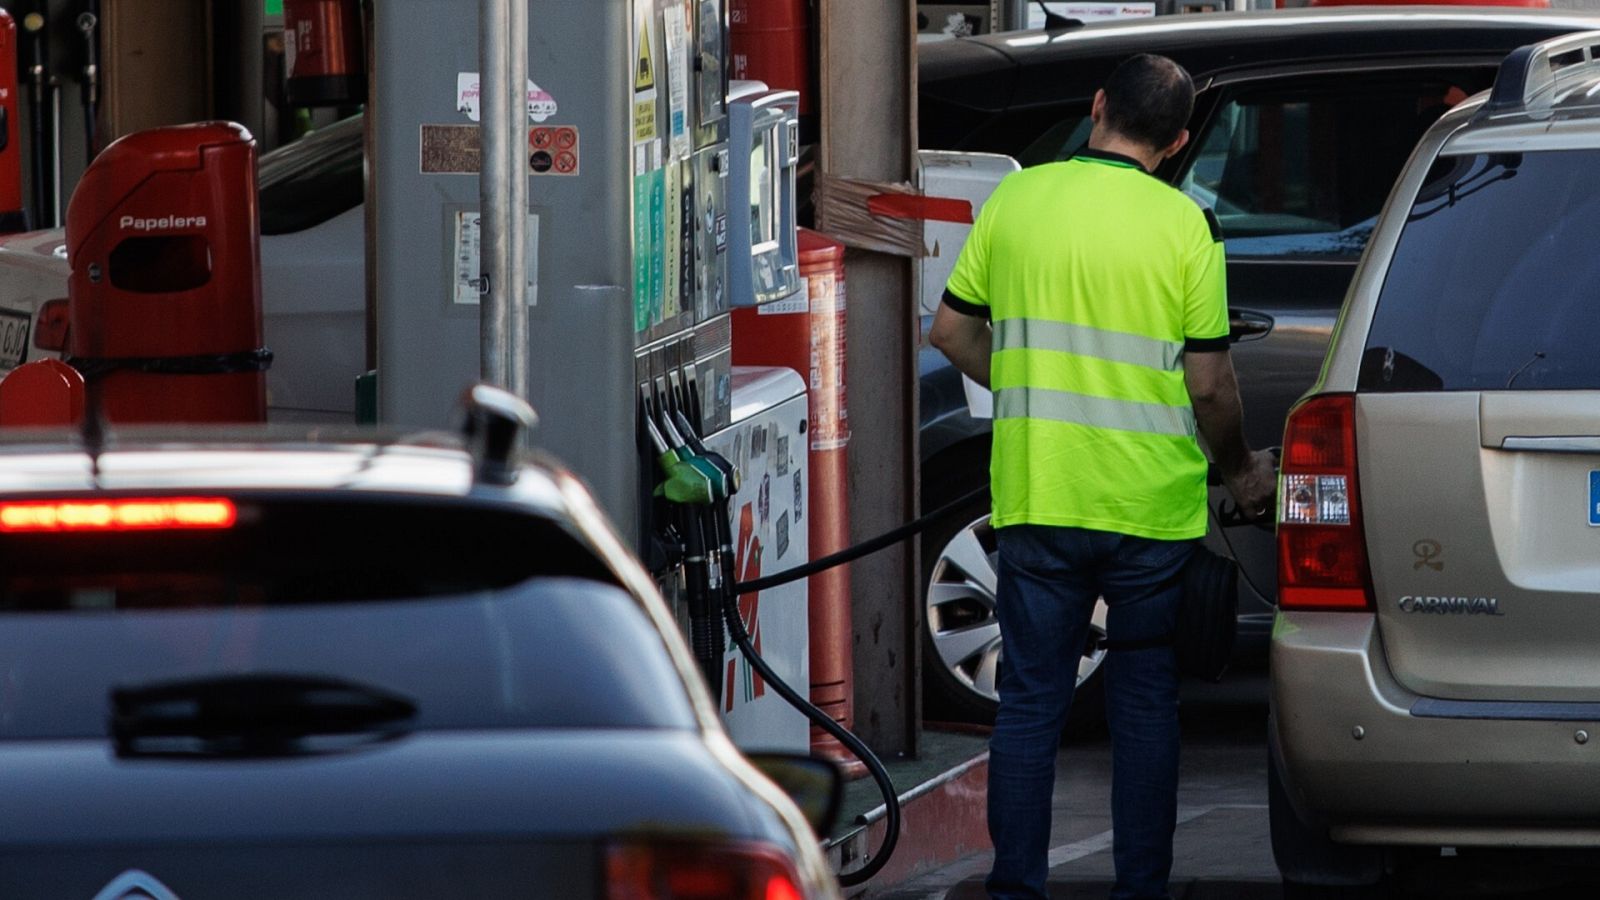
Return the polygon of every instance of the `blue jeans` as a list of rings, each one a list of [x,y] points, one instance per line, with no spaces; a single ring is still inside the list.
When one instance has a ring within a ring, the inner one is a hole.
[[[990,743],[988,821],[996,862],[985,886],[994,900],[1043,900],[1046,896],[1047,861],[1056,757],[1096,599],[1103,596],[1108,606],[1107,639],[1113,642],[1149,642],[1172,634],[1181,588],[1180,575],[1197,542],[1162,541],[1078,528],[1022,525],[998,528],[999,570],[997,605],[1004,654],[998,683],[999,709]],[[1175,826],[1179,747],[1178,672],[1171,645],[1109,650],[1104,661],[1107,719],[1112,741],[1113,852],[1116,874],[1112,900],[1166,898]]]

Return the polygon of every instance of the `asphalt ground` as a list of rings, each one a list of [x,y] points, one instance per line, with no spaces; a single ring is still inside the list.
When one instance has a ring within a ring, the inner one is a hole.
[[[1270,847],[1266,779],[1266,675],[1256,673],[1230,677],[1223,685],[1186,685],[1183,706],[1184,738],[1171,892],[1174,900],[1275,900],[1283,895]],[[1105,900],[1112,884],[1109,741],[1102,734],[1065,745],[1058,756],[1049,888],[1052,900]],[[1464,853],[1460,856],[1413,860],[1406,870],[1404,884],[1388,896],[1429,900],[1460,898],[1504,900],[1547,900],[1600,897],[1600,869],[1587,871],[1569,866],[1583,858],[1531,860],[1527,857]],[[870,896],[877,900],[985,900],[982,883],[992,856],[986,851]],[[1600,854],[1588,855],[1593,864],[1600,865]]]

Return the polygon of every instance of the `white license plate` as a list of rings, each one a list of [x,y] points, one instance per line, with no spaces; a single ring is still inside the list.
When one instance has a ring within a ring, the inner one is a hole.
[[[0,308],[0,369],[9,370],[21,365],[27,355],[32,317],[19,311]]]

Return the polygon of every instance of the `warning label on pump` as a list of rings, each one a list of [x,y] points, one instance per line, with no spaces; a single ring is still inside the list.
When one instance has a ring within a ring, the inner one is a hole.
[[[420,131],[420,171],[424,174],[478,174],[481,164],[481,132],[478,125],[422,125]],[[528,156],[530,174],[576,176],[580,174],[580,139],[576,126],[534,126],[529,129]]]
[[[529,134],[529,163],[531,175],[559,175],[574,176],[579,174],[579,132],[575,126],[541,126],[531,128]]]
[[[656,119],[657,115],[657,96],[655,67],[653,59],[653,40],[651,24],[652,4],[640,4],[635,12],[638,16],[637,41],[634,57],[633,140],[635,144],[643,144],[655,140],[658,134]]]
[[[452,265],[454,272],[453,304],[461,305],[478,305],[486,288],[481,262],[481,214],[475,210],[458,210],[455,215]],[[538,274],[538,240],[539,216],[530,213],[527,218],[525,254],[527,275],[526,292],[527,302],[530,307],[537,306]]]
[[[651,45],[652,40],[648,19],[641,23],[639,32],[634,87],[635,92],[650,90],[655,87],[655,79]]]

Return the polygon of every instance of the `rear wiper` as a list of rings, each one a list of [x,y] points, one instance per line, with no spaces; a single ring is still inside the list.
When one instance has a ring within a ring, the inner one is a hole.
[[[170,755],[275,756],[322,752],[395,738],[405,733],[405,724],[417,714],[416,704],[406,697],[367,685],[326,677],[260,673],[199,678],[112,689],[111,730],[119,755]]]

